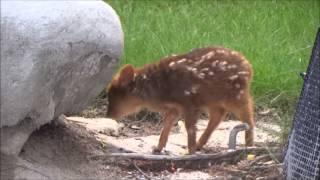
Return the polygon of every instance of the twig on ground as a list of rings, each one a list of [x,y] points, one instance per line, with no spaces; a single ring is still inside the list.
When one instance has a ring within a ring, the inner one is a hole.
[[[136,162],[133,161],[133,164],[136,169],[146,178],[149,180],[153,179],[152,178],[152,177],[148,175],[144,172],[137,166]]]
[[[251,167],[251,169],[256,170],[261,170],[271,168],[276,168],[284,166],[283,165],[283,163],[279,163],[281,164],[275,164],[267,165],[255,166]]]
[[[255,158],[255,159],[250,162],[250,166],[252,166],[256,164],[261,161],[263,161],[270,160],[270,159],[274,161],[278,164],[279,162],[277,157],[281,156],[281,153],[267,153],[269,154],[259,156]]]

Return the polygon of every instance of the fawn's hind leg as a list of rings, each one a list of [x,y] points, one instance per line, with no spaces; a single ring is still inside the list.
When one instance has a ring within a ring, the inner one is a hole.
[[[248,124],[250,128],[250,129],[245,132],[245,138],[246,146],[253,146],[254,138],[254,128],[255,124],[254,119],[254,111],[253,102],[251,97],[249,97],[246,103],[239,105],[239,107],[234,112],[235,114],[240,120],[241,121]]]
[[[166,112],[165,111],[164,118],[164,126],[161,132],[159,142],[157,147],[153,149],[153,153],[160,153],[162,150],[166,145],[170,131],[175,121],[178,116],[178,112],[174,110],[170,110]]]
[[[210,137],[215,128],[216,128],[223,119],[224,118],[226,114],[226,110],[222,108],[213,108],[209,110],[209,118],[210,118],[207,126],[206,129],[201,136],[197,144],[197,150],[200,150],[206,143]]]

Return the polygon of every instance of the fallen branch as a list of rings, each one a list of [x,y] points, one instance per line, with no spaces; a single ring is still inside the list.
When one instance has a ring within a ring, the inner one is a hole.
[[[275,147],[270,148],[258,147],[249,147],[247,148],[241,148],[233,150],[229,150],[218,153],[212,154],[200,154],[184,155],[180,156],[160,155],[149,154],[129,153],[113,153],[102,155],[91,156],[90,159],[95,160],[99,160],[111,158],[122,159],[142,160],[149,161],[187,161],[208,160],[217,160],[233,158],[244,153],[250,153],[257,154],[269,152],[269,151],[274,152],[279,152],[280,149]]]

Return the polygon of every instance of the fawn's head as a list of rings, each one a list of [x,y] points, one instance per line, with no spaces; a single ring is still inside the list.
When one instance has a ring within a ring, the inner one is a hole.
[[[107,90],[109,103],[108,108],[107,117],[113,118],[114,119],[118,119],[122,117],[138,111],[141,104],[142,104],[142,100],[138,97],[133,94],[132,91],[134,85],[135,71],[134,67],[131,65],[125,65],[120,71],[112,80]]]

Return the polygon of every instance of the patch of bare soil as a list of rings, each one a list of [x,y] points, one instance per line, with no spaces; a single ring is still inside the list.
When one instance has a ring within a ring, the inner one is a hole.
[[[201,167],[193,169],[187,168],[170,163],[162,167],[156,167],[155,164],[136,161],[130,161],[120,162],[112,160],[112,161],[100,160],[106,164],[114,164],[114,161],[121,168],[127,172],[132,173],[132,177],[136,176],[138,177],[151,178],[185,179],[187,177],[187,179],[202,179],[223,178],[234,177],[251,179],[262,178],[273,179],[273,175],[278,174],[277,178],[281,178],[281,166],[279,167],[278,157],[274,160],[269,157],[262,159],[260,158],[265,154],[255,154],[254,160],[260,160],[253,164],[251,160],[246,160],[245,156],[232,162],[218,163],[212,162],[212,165],[204,168]],[[149,135],[135,136],[131,136],[132,128],[119,128],[120,133],[116,136],[111,134],[100,133],[92,126],[86,125],[87,130],[90,131],[95,132],[95,137],[103,144],[105,144],[105,148],[112,147],[117,147],[123,151],[128,152],[144,154],[146,155],[151,154],[152,149],[158,142],[160,130],[159,132],[155,127]],[[237,121],[223,121],[214,132],[207,145],[203,151],[199,152],[201,154],[212,154],[221,152],[227,150],[229,134],[233,127],[241,123]],[[186,145],[187,137],[185,130],[179,124],[175,126],[175,131],[171,132],[164,154],[167,154],[171,156],[179,156],[184,155],[187,151]],[[274,132],[279,132],[280,130],[278,126],[262,122],[258,122],[255,136],[256,140],[255,145],[262,147],[272,147],[279,146],[277,137]],[[197,126],[199,134],[203,132],[207,124],[207,120],[199,120]],[[244,133],[242,132],[237,136],[238,147],[244,147]],[[141,123],[141,125],[136,125],[135,121],[130,121],[131,125],[135,125],[140,128],[144,128],[142,121],[138,121],[137,124]],[[113,120],[100,118],[103,123],[114,124]],[[162,122],[158,125],[161,126]],[[97,118],[91,120],[97,120]]]
[[[17,179],[50,179],[54,180],[59,179],[116,179],[119,177],[124,177],[131,173],[129,172],[123,171],[118,167],[110,165],[105,165],[95,161],[91,161],[88,156],[108,153],[113,152],[122,152],[116,147],[108,146],[108,149],[104,148],[100,141],[96,139],[93,132],[86,129],[82,126],[71,122],[66,122],[62,124],[49,124],[44,126],[32,134],[27,142],[24,146],[22,151],[17,158],[9,157],[1,154],[1,167],[8,167],[5,169],[1,169],[1,179],[13,179],[14,177]]]
[[[130,137],[132,130],[123,130],[122,134],[107,134],[100,129],[103,124],[116,124],[108,119],[89,119],[81,118],[76,121],[72,120],[61,121],[57,124],[49,124],[34,132],[25,145],[19,157],[12,162],[12,166],[17,168],[9,173],[9,169],[1,170],[3,179],[11,179],[6,177],[10,177],[10,173],[13,174],[18,178],[35,179],[230,179],[234,178],[247,179],[255,179],[259,178],[272,179],[274,175],[280,175],[281,167],[275,166],[277,163],[270,158],[254,164],[245,158],[234,163],[229,163],[215,164],[214,162],[209,166],[205,168],[198,168],[192,169],[172,164],[158,170],[152,170],[152,168],[143,168],[143,164],[138,161],[121,161],[109,159],[110,160],[95,160],[90,157],[115,153],[134,152],[144,154],[151,154],[152,146],[156,145],[159,137],[156,134],[160,132],[155,130],[149,135]],[[227,137],[233,126],[239,123],[235,121],[227,121],[222,123],[214,133],[208,144],[207,148],[200,154],[213,153],[217,153],[227,149]],[[175,156],[186,154],[186,135],[183,129],[177,125],[176,132],[172,132],[165,153]],[[257,143],[274,140],[272,135],[258,129],[256,136],[261,136],[261,139],[257,139]],[[201,119],[198,124],[199,132],[203,131],[207,121]],[[243,145],[243,134],[239,134],[239,146]],[[144,127],[142,122],[140,128]]]
[[[81,113],[81,117],[73,118],[69,117],[64,121],[44,126],[32,134],[18,158],[8,157],[1,154],[1,164],[8,163],[7,169],[1,169],[1,179],[11,179],[11,177],[30,179],[282,179],[279,163],[280,159],[273,154],[253,154],[256,156],[248,160],[245,155],[233,161],[219,162],[211,162],[207,167],[189,168],[168,162],[165,166],[156,170],[144,162],[129,160],[117,160],[112,158],[102,159],[95,159],[91,157],[108,155],[114,153],[130,153],[151,154],[152,147],[157,145],[162,126],[162,119],[159,114],[143,111],[133,116],[128,117],[119,122],[104,118],[107,110],[107,99],[99,98],[92,107]],[[255,144],[262,147],[279,146],[278,134],[280,131],[280,127],[269,122],[267,118],[273,118],[278,115],[271,109],[259,109],[256,115],[258,120],[255,136]],[[233,127],[241,123],[237,121],[228,120],[221,123],[212,135],[205,148],[199,154],[212,154],[227,151],[229,134]],[[179,157],[186,154],[187,137],[183,123],[178,122],[172,130],[164,154]],[[197,125],[199,135],[203,132],[207,124],[206,115],[203,115]],[[244,147],[244,132],[240,132],[237,137],[237,147]],[[228,119],[235,119],[231,114]]]

